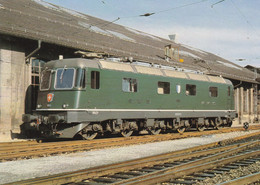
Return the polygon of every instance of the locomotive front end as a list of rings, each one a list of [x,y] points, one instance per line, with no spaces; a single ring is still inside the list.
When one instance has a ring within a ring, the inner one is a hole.
[[[85,68],[77,63],[56,61],[46,64],[41,74],[40,87],[37,100],[37,106],[35,111],[31,114],[24,114],[22,120],[23,118],[23,123],[21,127],[22,134],[26,135],[30,137],[56,137],[72,138],[77,130],[77,129],[81,129],[76,122],[73,116],[68,118],[68,115],[77,110],[83,105],[81,100],[84,96],[85,82]]]

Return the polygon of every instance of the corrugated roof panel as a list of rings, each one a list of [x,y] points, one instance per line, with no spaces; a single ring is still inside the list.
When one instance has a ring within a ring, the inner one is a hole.
[[[124,40],[136,43],[137,42],[133,39],[121,33],[115,31],[107,30],[108,32],[117,37],[123,40]]]
[[[156,68],[147,67],[143,66],[139,66],[135,65],[135,67],[138,73],[141,73],[155,75],[160,75],[162,76],[163,74],[161,70]]]
[[[178,78],[183,78],[188,79],[187,75],[185,74],[187,73],[181,72],[168,70],[164,70],[164,71],[166,75],[166,76]]]
[[[134,72],[134,71],[131,65],[127,64],[120,63],[110,62],[105,61],[101,60],[99,61],[102,66],[102,68],[107,69],[114,70],[123,71],[130,72]]]
[[[190,78],[190,79],[204,81],[209,81],[209,80],[206,75],[195,74],[191,73],[187,73]]]
[[[221,78],[222,77],[212,76],[208,76],[208,78],[209,78],[211,82],[222,83],[226,83],[225,79]]]

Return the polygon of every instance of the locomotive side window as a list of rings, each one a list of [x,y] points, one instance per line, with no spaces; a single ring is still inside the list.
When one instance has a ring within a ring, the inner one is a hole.
[[[56,76],[55,89],[72,89],[74,85],[74,80],[75,69],[71,68],[67,68],[63,67],[65,68],[57,69]]]
[[[50,88],[51,80],[51,70],[44,70],[43,72],[42,70],[41,81],[40,86],[40,90],[48,90]]]
[[[96,71],[91,71],[91,88],[94,89],[99,89],[100,87],[100,72]]]
[[[217,97],[218,95],[218,88],[216,87],[209,87],[209,93],[210,97]]]
[[[75,87],[78,88],[85,88],[85,69],[79,68],[77,70],[75,83]]]
[[[228,96],[231,96],[231,88],[232,87],[228,86]]]
[[[122,90],[125,92],[137,92],[137,81],[136,79],[128,78],[123,78],[122,81]]]
[[[196,85],[188,84],[186,84],[186,95],[195,96],[196,94]]]
[[[160,82],[159,80],[158,85],[158,86],[157,90],[158,94],[170,94],[170,83],[168,82]]]

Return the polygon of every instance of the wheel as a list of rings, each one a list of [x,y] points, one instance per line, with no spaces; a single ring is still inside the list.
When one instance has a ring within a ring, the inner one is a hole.
[[[181,127],[177,129],[177,131],[178,133],[183,134],[185,130],[185,127]]]
[[[122,131],[121,134],[122,136],[127,137],[131,136],[133,134],[133,130],[124,130],[126,131]]]
[[[231,121],[233,120],[228,120],[228,124],[227,122],[228,127],[231,127],[233,122]]]
[[[222,121],[223,120],[220,120],[216,119],[214,125],[214,129],[219,130],[223,128]]]
[[[87,131],[87,132],[81,135],[84,141],[85,140],[90,140],[94,139],[97,135],[99,133],[92,131]]]
[[[161,129],[149,129],[149,133],[153,135],[158,135],[161,131]]]
[[[224,126],[220,125],[216,125],[215,124],[214,129],[219,130],[224,128]]]
[[[196,125],[197,130],[200,132],[204,131],[205,130],[205,126],[203,125]]]

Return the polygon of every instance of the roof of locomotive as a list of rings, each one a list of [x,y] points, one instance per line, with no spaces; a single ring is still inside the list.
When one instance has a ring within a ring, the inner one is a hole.
[[[69,59],[55,60],[47,62],[44,67],[51,68],[64,68],[65,65],[67,68],[72,67],[78,67],[82,68],[85,67],[96,68],[100,68],[98,60],[92,60],[80,58],[71,58]]]
[[[90,68],[104,69],[120,71],[145,74],[161,76],[177,78],[196,80],[208,82],[222,83],[227,84],[233,84],[228,80],[218,76],[213,76],[188,72],[178,71],[170,69],[164,69],[156,67],[151,67],[134,64],[125,63],[108,61],[103,59],[101,60],[95,59],[89,60],[91,59],[76,58],[72,58],[74,59],[67,59],[57,60],[51,61],[45,64],[45,67],[52,69],[58,68],[62,68],[66,66],[68,68],[72,67],[76,67],[85,68],[85,67]]]

